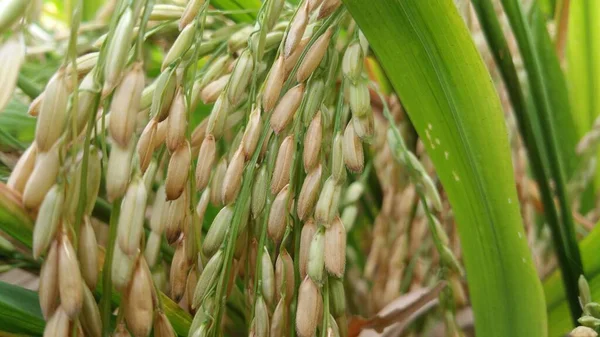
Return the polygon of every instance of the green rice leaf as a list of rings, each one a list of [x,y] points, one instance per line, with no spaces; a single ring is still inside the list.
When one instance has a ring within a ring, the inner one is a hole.
[[[545,306],[541,285],[531,260],[531,253],[524,238],[503,114],[495,88],[468,31],[450,0],[401,0],[379,1],[345,0],[345,4],[365,34],[405,107],[418,133],[424,141],[452,205],[460,235],[478,336],[545,336],[547,328]]]
[[[0,331],[31,335],[42,335],[44,330],[45,322],[43,318],[39,304],[37,293],[27,289],[14,285],[0,281]]]

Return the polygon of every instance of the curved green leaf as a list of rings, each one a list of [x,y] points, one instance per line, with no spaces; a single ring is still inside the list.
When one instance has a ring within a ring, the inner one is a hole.
[[[567,44],[567,81],[572,104],[572,112],[580,138],[592,127],[594,121],[600,114],[600,97],[598,93],[600,89],[600,1],[590,0],[582,0],[578,1],[570,1],[569,24]],[[597,173],[595,181],[596,190],[600,185],[600,173]]]
[[[544,300],[540,283],[531,260],[531,254],[524,239],[505,125],[499,100],[491,80],[467,30],[451,0],[399,0],[379,1],[345,0],[347,7],[365,34],[402,101],[417,131],[424,141],[447,193],[457,220],[478,336],[545,336],[547,327]]]
[[[36,293],[30,290],[0,281],[0,331],[23,334],[34,335],[42,335],[45,324],[39,305],[38,297]]]
[[[537,112],[537,122],[545,143],[550,173],[555,185],[562,225],[558,229],[563,239],[565,260],[561,261],[561,266],[566,266],[564,278],[569,300],[571,316],[574,322],[582,313],[577,300],[578,291],[577,284],[579,275],[584,271],[576,239],[571,209],[566,190],[566,173],[571,168],[570,159],[574,157],[574,145],[564,146],[563,133],[562,129],[569,128],[571,124],[563,125],[565,119],[571,118],[569,107],[562,102],[557,103],[555,99],[567,96],[561,91],[566,91],[565,87],[559,83],[562,77],[555,57],[544,55],[549,52],[553,53],[550,46],[546,46],[547,33],[536,3],[533,4],[531,27],[527,21],[520,0],[501,0],[518,44],[525,68],[531,91],[531,96]],[[554,237],[559,233],[553,233]]]
[[[578,247],[568,244],[573,239],[569,237],[569,231],[564,230],[556,207],[553,193],[550,183],[550,169],[547,145],[542,137],[540,123],[533,100],[527,101],[513,62],[510,51],[496,13],[493,2],[489,0],[472,0],[491,51],[505,83],[518,124],[520,132],[528,151],[528,156],[531,168],[540,189],[544,208],[544,216],[552,232],[552,237],[560,268],[565,271],[564,283],[569,284],[581,271],[569,257],[578,253],[570,253],[569,249]],[[545,72],[551,80],[554,89],[556,105],[565,113],[560,116],[555,116],[557,125],[572,125],[572,119],[569,113],[567,92],[565,82],[556,57],[544,25],[544,21],[541,15],[535,9],[532,19],[535,30],[534,38],[539,49],[547,53],[545,57]],[[573,126],[559,129],[564,131],[563,151],[569,147],[575,147],[576,137]],[[577,283],[570,283],[575,292]],[[572,298],[574,306],[578,305],[576,298]],[[574,159],[574,151],[570,151],[570,158]]]
[[[216,8],[228,11],[239,11],[240,13],[234,13],[227,15],[237,22],[252,22],[256,18],[258,11],[261,6],[261,0],[211,0],[210,4]]]

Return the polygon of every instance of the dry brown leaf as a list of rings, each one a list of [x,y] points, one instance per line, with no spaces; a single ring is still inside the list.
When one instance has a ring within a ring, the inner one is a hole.
[[[433,287],[421,289],[402,295],[387,305],[376,315],[368,319],[357,317],[352,317],[349,324],[348,333],[348,337],[365,337],[386,336],[390,331],[397,335],[416,318],[433,307],[438,304],[438,296],[442,289],[446,286],[446,281],[441,281]]]

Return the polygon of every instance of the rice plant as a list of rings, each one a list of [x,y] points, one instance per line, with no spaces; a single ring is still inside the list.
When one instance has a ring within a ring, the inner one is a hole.
[[[600,269],[596,252],[600,245],[597,160],[600,130],[600,2],[559,0],[262,0],[0,0],[0,336],[254,336],[345,337],[368,336],[597,336],[600,329]]]

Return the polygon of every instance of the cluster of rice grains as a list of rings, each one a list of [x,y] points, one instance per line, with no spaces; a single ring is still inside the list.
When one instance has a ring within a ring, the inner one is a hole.
[[[338,0],[306,0],[293,9],[282,0],[264,0],[254,24],[232,24],[221,13],[209,10],[209,0],[190,0],[185,7],[118,0],[106,35],[97,42],[98,50],[78,57],[71,51],[42,94],[30,104],[30,114],[37,116],[36,140],[22,156],[6,184],[22,196],[24,206],[37,216],[33,240],[34,257],[44,257],[40,280],[40,305],[47,322],[45,336],[65,336],[75,331],[80,335],[99,337],[109,329],[116,336],[173,336],[177,333],[198,337],[220,335],[224,329],[259,337],[296,335],[306,337],[316,335],[345,336],[348,330],[344,274],[356,277],[356,270],[346,272],[347,233],[356,221],[372,170],[384,187],[381,213],[373,207],[374,233],[364,273],[373,284],[372,309],[378,309],[399,295],[406,273],[415,288],[439,277],[418,264],[407,273],[403,265],[408,256],[418,257],[428,223],[444,278],[451,283],[444,306],[448,326],[454,326],[454,302],[465,302],[460,281],[456,235],[451,242],[433,212],[449,213],[431,177],[431,166],[423,153],[421,161],[407,149],[392,121],[400,115],[400,102],[380,96],[363,69],[369,46]],[[143,40],[163,30],[178,30],[178,35],[164,56],[160,74],[152,81],[144,76]],[[101,197],[112,203],[108,244],[99,250],[93,225],[92,210]],[[172,299],[194,315],[189,331],[174,331],[165,308]],[[366,171],[363,143],[368,143],[376,155]],[[96,303],[98,272],[102,270],[102,302]],[[198,123],[199,107],[213,105],[210,114]],[[113,287],[121,295],[117,310],[110,306]],[[167,289],[163,265],[171,258]],[[360,296],[360,280],[352,288]],[[391,223],[411,224],[394,228]]]

